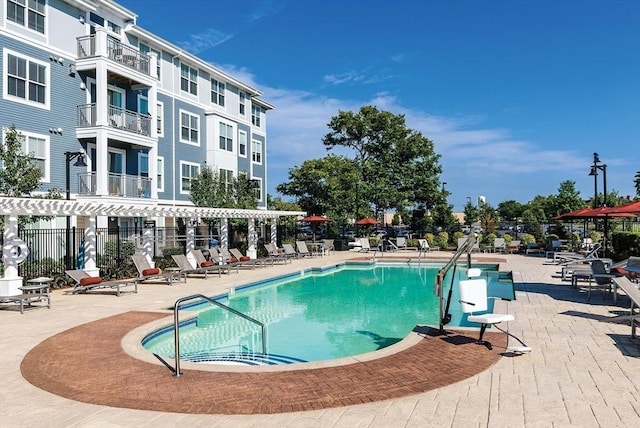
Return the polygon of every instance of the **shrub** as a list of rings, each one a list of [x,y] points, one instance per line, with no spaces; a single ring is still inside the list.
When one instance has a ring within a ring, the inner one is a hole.
[[[522,245],[525,246],[529,244],[533,244],[536,243],[536,240],[534,236],[530,234],[526,233],[525,233],[520,236],[520,240]]]

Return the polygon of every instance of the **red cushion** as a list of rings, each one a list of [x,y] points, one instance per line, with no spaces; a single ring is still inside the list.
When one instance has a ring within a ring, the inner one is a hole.
[[[249,261],[250,259],[250,257],[246,256],[241,256],[239,260],[242,261]]]
[[[239,262],[237,261],[239,260],[235,257],[231,257],[230,261],[233,263]]]
[[[96,284],[98,284],[102,282],[102,279],[99,277],[85,277],[80,279],[80,285],[82,286],[86,286]]]
[[[158,268],[151,268],[143,270],[142,275],[145,276],[156,275],[160,273],[160,269]]]
[[[621,267],[616,267],[611,269],[611,273],[615,273],[621,275],[626,276],[631,279],[635,279],[637,278],[637,274],[635,272],[631,272]]]
[[[209,267],[214,265],[213,261],[205,261],[200,264],[201,267]]]

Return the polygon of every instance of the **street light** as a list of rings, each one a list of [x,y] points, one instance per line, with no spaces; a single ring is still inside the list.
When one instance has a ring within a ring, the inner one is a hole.
[[[72,160],[77,159],[73,166],[86,167],[85,156],[84,150],[79,152],[65,152],[66,190],[66,200],[70,200],[70,164]],[[65,266],[66,269],[73,269],[71,262],[71,236],[70,238],[71,221],[70,216],[67,215],[66,220],[66,243]]]
[[[606,207],[607,203],[607,196],[606,173],[607,165],[601,163],[598,153],[593,152],[593,164],[590,171],[589,176],[594,176],[594,191],[593,208],[598,208],[598,190],[597,192],[598,184],[598,170],[602,171],[603,181],[603,202],[602,206]],[[608,225],[608,220],[606,215],[604,219],[603,250],[606,254],[607,243]],[[598,219],[594,218],[594,223],[596,226],[597,231],[597,220]]]

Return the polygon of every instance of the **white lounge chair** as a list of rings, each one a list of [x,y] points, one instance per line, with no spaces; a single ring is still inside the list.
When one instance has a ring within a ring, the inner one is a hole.
[[[630,300],[630,315],[623,315],[606,319],[606,320],[611,322],[630,321],[631,323],[631,337],[636,338],[636,325],[640,320],[640,312],[636,312],[636,308],[640,308],[640,289],[638,288],[638,284],[633,282],[626,277],[617,277],[612,280],[615,288],[614,293],[617,292],[617,288],[621,288]]]

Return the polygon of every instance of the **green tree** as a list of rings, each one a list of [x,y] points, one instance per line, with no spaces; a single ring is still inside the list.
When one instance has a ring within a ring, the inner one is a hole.
[[[497,230],[499,223],[499,218],[497,210],[493,208],[490,204],[486,203],[481,203],[479,209],[479,217],[480,225],[483,230],[484,234],[493,234]]]
[[[466,225],[470,226],[474,223],[478,221],[479,217],[479,209],[472,204],[472,203],[468,201],[465,205],[464,208],[464,220]]]
[[[344,147],[355,151],[354,164],[358,173],[356,195],[356,218],[370,213],[372,208],[375,212],[392,208],[398,210],[408,206],[424,209],[433,209],[440,196],[440,182],[438,176],[442,171],[439,162],[440,156],[435,153],[433,143],[418,132],[407,128],[404,116],[380,110],[373,106],[363,106],[359,112],[341,111],[327,124],[331,131],[323,137],[323,142],[328,151],[337,147]]]
[[[0,168],[0,194],[10,197],[31,197],[31,193],[39,187],[43,172],[34,160],[31,153],[25,154],[23,149],[24,139],[22,135],[18,133],[14,125],[5,131],[4,143],[0,145],[0,159],[2,162],[2,168]]]
[[[524,210],[524,205],[514,200],[507,200],[499,203],[497,209],[498,213],[503,220],[508,221],[512,221],[516,222],[517,218],[521,217]]]
[[[575,187],[575,182],[567,180],[560,183],[557,196],[553,197],[550,196],[549,204],[550,212],[547,213],[548,217],[552,217],[578,209],[583,208],[585,205],[584,199],[580,196],[580,192]]]
[[[194,205],[201,207],[233,207],[233,190],[225,185],[222,180],[218,171],[209,166],[203,166],[198,174],[191,179],[190,194],[190,198]]]
[[[634,185],[636,193],[636,196],[640,196],[640,170],[636,172],[634,179]]]

